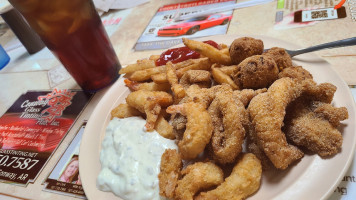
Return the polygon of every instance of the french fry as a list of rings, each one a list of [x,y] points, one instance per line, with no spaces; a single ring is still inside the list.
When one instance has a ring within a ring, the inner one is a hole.
[[[127,87],[134,91],[140,90],[153,91],[169,91],[170,89],[170,84],[166,83],[158,84],[154,82],[142,82],[144,83],[128,80],[129,79],[125,79],[124,81]]]
[[[214,79],[217,83],[221,84],[225,83],[229,85],[235,90],[239,89],[239,88],[231,78],[231,77],[221,71],[219,68],[215,67],[213,67],[217,64],[214,64],[212,68],[212,75]]]
[[[230,57],[230,55],[229,48],[224,48],[220,50],[220,52]]]
[[[130,80],[137,81],[143,81],[150,80],[152,75],[167,71],[166,70],[166,66],[164,65],[162,66],[156,67],[142,70],[136,71],[131,74],[130,79]]]
[[[151,60],[155,61],[159,59],[160,57],[160,55],[151,55],[149,58],[149,60]]]
[[[111,111],[111,119],[115,117],[120,118],[124,118],[136,116],[143,116],[145,115],[136,109],[132,107],[125,103],[124,104],[120,104]]]
[[[211,63],[208,58],[203,58],[199,59],[196,59],[194,63],[185,67],[181,68],[176,70],[176,75],[177,73],[178,78],[181,78],[185,72],[189,71],[190,70],[205,70],[209,71],[211,67]]]
[[[154,60],[144,59],[142,60],[138,60],[137,63],[128,65],[125,67],[121,69],[120,68],[119,74],[122,74],[133,73],[133,72],[145,69],[153,68],[156,67]]]
[[[212,62],[221,64],[225,65],[229,65],[231,64],[231,60],[230,56],[227,55],[222,52],[214,47],[208,44],[198,41],[191,40],[186,38],[183,38],[183,43],[189,48],[209,58]]]
[[[210,70],[211,64],[211,63],[208,58],[201,58],[197,59],[190,59],[173,65],[176,70],[177,77],[180,78],[182,77],[184,73],[190,70]],[[154,82],[159,84],[168,82],[165,71],[164,73],[160,73],[151,75],[151,78]]]
[[[235,72],[233,71],[237,69],[237,65],[233,65],[231,66],[222,66],[218,68],[224,73],[230,76]]]
[[[159,73],[157,74],[151,75],[151,79],[154,80],[152,81],[158,84],[161,84],[168,83],[167,76],[166,78],[166,73]]]

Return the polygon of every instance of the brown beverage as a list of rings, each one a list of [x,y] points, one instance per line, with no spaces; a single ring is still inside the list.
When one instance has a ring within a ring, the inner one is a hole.
[[[62,63],[77,82],[81,86],[83,90],[90,91],[96,91],[114,82],[119,76],[118,71],[121,67],[117,57],[103,26],[100,18],[96,11],[92,0],[8,0],[26,19],[30,25],[40,36],[43,41]]]

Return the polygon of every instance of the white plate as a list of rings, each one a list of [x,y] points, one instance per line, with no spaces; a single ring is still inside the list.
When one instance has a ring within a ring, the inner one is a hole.
[[[349,167],[354,155],[356,141],[355,120],[355,105],[350,90],[347,85],[333,69],[329,63],[314,54],[310,53],[293,58],[294,64],[302,66],[311,72],[316,82],[320,83],[325,82],[329,82],[338,87],[332,104],[337,107],[346,106],[349,113],[349,119],[342,122],[341,129],[344,139],[341,152],[329,159],[322,159],[316,155],[306,155],[300,162],[284,171],[274,172],[263,175],[262,184],[258,192],[249,198],[249,200],[268,199],[288,200],[313,199],[325,199],[330,196],[339,183]],[[97,189],[96,184],[96,180],[101,168],[99,158],[101,146],[101,142],[105,134],[105,129],[110,120],[110,112],[114,107],[120,103],[125,102],[125,97],[130,93],[123,83],[123,79],[119,79],[105,94],[94,110],[87,124],[81,143],[79,160],[80,164],[80,172],[85,193],[89,199],[121,199],[109,192],[103,192]],[[262,39],[266,48],[277,46],[289,49],[296,49],[300,48],[299,46],[273,38],[262,36],[253,36],[251,37]],[[222,36],[215,36],[198,40],[204,40],[211,39],[219,43],[229,44],[236,38],[242,36],[224,35]]]

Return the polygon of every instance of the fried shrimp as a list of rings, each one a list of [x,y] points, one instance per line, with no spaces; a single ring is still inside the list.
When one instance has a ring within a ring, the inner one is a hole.
[[[166,149],[164,153],[163,153],[161,157],[160,172],[158,176],[159,182],[160,195],[169,198],[174,198],[175,194],[175,190],[179,179],[180,179],[180,172],[182,168],[183,164],[182,163],[182,159],[180,155],[177,151],[177,150],[170,149]]]
[[[244,118],[243,114],[245,111],[244,105],[239,101],[235,101],[233,97],[232,89],[228,88],[231,90],[223,91],[218,91],[214,99],[210,105],[208,111],[212,119],[214,129],[211,141],[211,145],[214,159],[215,160],[222,164],[232,163],[240,152],[242,151],[242,145],[244,140],[245,132],[243,125]]]
[[[175,194],[176,194],[175,199],[180,200],[193,200],[194,195],[201,190],[210,188],[214,186],[218,185],[223,182],[223,172],[221,168],[214,164],[210,162],[197,162],[186,167],[181,173],[183,177],[178,182],[177,189],[176,187]]]
[[[167,108],[166,112],[171,114],[175,113],[179,113],[187,117],[186,129],[183,136],[183,139],[178,142],[178,148],[182,155],[183,159],[192,159],[196,158],[199,154],[203,152],[205,147],[209,143],[212,133],[213,127],[211,118],[208,112],[204,107],[204,106],[198,103],[188,102],[190,103],[186,103],[177,105],[173,105]]]
[[[261,163],[258,158],[254,155],[250,153],[246,153],[248,154],[243,154],[234,167],[231,174],[227,177],[223,183],[219,185],[216,189],[205,192],[201,192],[194,200],[217,200],[215,199],[224,200],[240,200],[244,199],[253,194],[259,189],[261,180],[262,172],[262,168]]]
[[[168,81],[171,86],[171,90],[173,91],[176,103],[177,102],[179,102],[185,95],[185,91],[182,85],[181,85],[177,82],[179,81],[174,68],[171,62],[168,62],[166,66],[166,76]]]
[[[275,81],[270,87],[267,92],[256,96],[251,101],[248,107],[251,122],[257,137],[257,141],[259,146],[273,163],[276,168],[281,169],[285,169],[293,162],[303,157],[304,153],[295,146],[288,144],[285,136],[281,129],[282,127],[287,105],[301,95],[303,87],[296,82],[289,78],[283,78]]]
[[[151,131],[154,129],[155,123],[157,119],[162,107],[167,107],[173,103],[173,100],[171,95],[165,92],[159,91],[149,91],[139,90],[131,93],[127,96],[126,100],[127,104],[135,108],[141,112],[146,114],[146,121],[147,121],[145,126],[147,130],[147,131]]]

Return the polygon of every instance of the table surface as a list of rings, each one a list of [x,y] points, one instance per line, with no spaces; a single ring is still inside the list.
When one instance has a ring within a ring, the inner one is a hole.
[[[343,19],[322,21],[314,25],[301,28],[278,30],[274,28],[275,19],[277,8],[277,0],[267,4],[241,9],[235,10],[230,24],[228,28],[227,34],[232,35],[261,35],[273,37],[283,40],[292,42],[302,47],[307,47],[318,44],[356,36],[356,21],[352,21],[350,10],[346,2],[345,6],[347,13],[347,17]],[[122,65],[133,63],[139,58],[143,58],[153,54],[158,55],[163,50],[139,51],[135,52],[133,48],[139,38],[149,22],[155,14],[159,7],[168,4],[182,2],[187,2],[182,0],[168,0],[162,1],[156,0],[152,0],[148,3],[144,4],[132,9],[130,13],[122,22],[117,30],[112,34],[110,39]],[[61,64],[56,60],[41,60],[42,64],[48,65],[48,69],[44,70],[30,71],[0,71],[0,116],[6,112],[6,111],[19,96],[29,90],[52,90],[48,77],[48,70],[58,65]],[[15,195],[22,198],[39,199],[70,199],[72,198],[47,192],[42,192],[43,187],[42,183],[56,163],[71,141],[81,124],[77,123],[68,134],[47,164],[34,184],[29,184],[26,188],[5,184],[1,184],[0,193]],[[356,46],[344,48],[329,49],[316,52],[316,54],[329,62],[335,70],[345,81],[349,85],[356,85]],[[83,121],[88,119],[93,109],[98,102],[107,90],[107,88],[97,93],[81,115],[78,121]],[[55,87],[62,89],[79,89],[79,85],[71,78]],[[0,44],[5,45],[15,37],[11,31],[9,31],[0,37]],[[24,53],[23,57],[36,57]],[[29,193],[27,191],[39,191]]]

